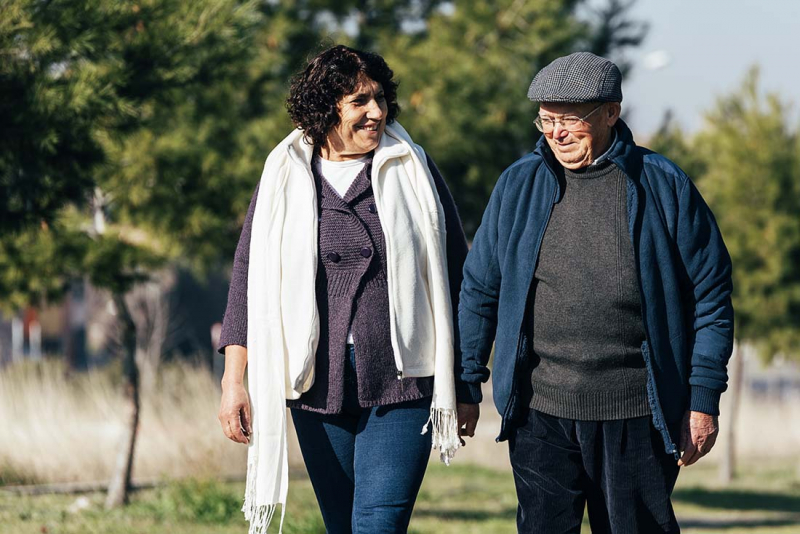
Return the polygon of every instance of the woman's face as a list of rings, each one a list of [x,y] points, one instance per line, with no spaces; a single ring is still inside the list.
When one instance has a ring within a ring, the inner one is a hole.
[[[388,107],[381,84],[365,76],[354,92],[343,97],[338,104],[340,117],[340,123],[329,131],[326,145],[320,149],[323,158],[335,161],[341,161],[360,158],[377,147],[385,128],[388,111]]]

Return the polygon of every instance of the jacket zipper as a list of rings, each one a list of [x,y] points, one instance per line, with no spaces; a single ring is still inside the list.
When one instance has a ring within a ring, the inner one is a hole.
[[[628,231],[635,258],[635,267],[637,278],[637,286],[639,291],[643,324],[645,332],[645,342],[647,350],[643,352],[648,373],[648,379],[652,384],[652,404],[654,424],[661,435],[668,452],[678,456],[677,448],[669,434],[657,392],[655,378],[652,369],[652,345],[650,341],[648,322],[644,304],[645,300],[639,265],[639,252],[634,233],[634,229],[631,224],[631,217],[635,223],[639,207],[638,196],[636,200],[637,213],[628,213]],[[636,190],[634,182],[621,166],[617,165],[620,170],[626,177],[626,200],[628,191],[632,188],[635,196]],[[648,399],[650,399],[650,391],[648,391]]]
[[[500,437],[504,435],[510,410],[516,395],[515,388],[517,377],[516,377],[519,361],[519,355],[523,324],[518,337],[515,354],[514,368],[512,374],[512,389],[511,394],[503,412],[500,435],[496,438],[496,442],[500,442]],[[541,245],[553,208],[559,188],[558,182],[555,173],[543,157],[542,159],[543,163],[556,181],[551,200],[548,206],[545,223],[540,230],[534,252],[534,269],[537,262]],[[534,273],[531,273],[531,277],[527,288],[525,305],[527,308],[530,292],[530,286],[533,281]]]

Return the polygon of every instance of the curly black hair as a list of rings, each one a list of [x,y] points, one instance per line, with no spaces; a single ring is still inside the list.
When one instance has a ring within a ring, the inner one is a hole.
[[[319,146],[323,146],[331,129],[339,124],[340,118],[338,105],[343,97],[354,92],[365,76],[381,84],[388,108],[387,124],[391,124],[400,112],[397,100],[397,84],[393,79],[393,73],[382,57],[376,54],[357,50],[341,45],[337,45],[322,52],[309,62],[305,69],[292,78],[289,96],[286,102],[288,112],[294,124],[303,131],[306,142]]]

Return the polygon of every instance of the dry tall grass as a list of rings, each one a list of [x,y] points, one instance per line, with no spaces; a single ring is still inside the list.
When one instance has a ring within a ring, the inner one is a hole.
[[[122,430],[119,414],[122,403],[119,371],[111,367],[65,378],[63,364],[57,359],[38,364],[28,363],[8,367],[0,372],[0,483],[32,481],[43,482],[103,481],[109,478]],[[206,368],[184,364],[163,365],[154,391],[143,393],[141,419],[133,472],[134,480],[190,476],[211,477],[243,475],[246,467],[246,447],[230,442],[223,436],[216,417],[219,401],[219,386]],[[739,457],[742,461],[775,456],[796,457],[800,446],[800,403],[797,396],[780,400],[756,398],[746,391],[743,397],[737,439]],[[507,445],[493,442],[501,423],[491,400],[491,385],[484,387],[485,399],[476,435],[455,457],[458,464],[477,464],[500,469],[509,469]],[[290,461],[295,468],[303,465],[293,432],[290,427]],[[723,447],[719,443],[703,462],[707,464],[719,461]],[[728,399],[724,394],[720,424],[727,425]],[[438,455],[434,453],[431,458],[438,462]]]
[[[119,417],[122,401],[119,375],[111,368],[65,377],[64,368],[60,361],[52,360],[37,364],[27,363],[8,367],[0,373],[0,479],[4,471],[16,474],[16,478],[46,482],[101,481],[108,480],[122,433],[122,423]],[[219,401],[219,387],[207,370],[186,364],[176,364],[163,367],[156,386],[150,393],[143,393],[141,419],[133,473],[134,479],[192,476],[222,476],[242,474],[245,468],[246,447],[229,442],[222,434],[216,417]]]

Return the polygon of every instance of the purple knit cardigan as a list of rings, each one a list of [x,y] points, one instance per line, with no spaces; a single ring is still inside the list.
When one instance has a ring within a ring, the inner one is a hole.
[[[321,333],[316,356],[315,384],[296,401],[287,401],[288,406],[323,413],[340,413],[343,401],[346,340],[349,329],[353,331],[359,406],[365,407],[384,405],[418,399],[432,394],[432,377],[398,379],[390,335],[389,309],[384,239],[370,181],[371,159],[365,165],[342,199],[329,183],[314,169],[319,213],[319,261],[316,284],[316,299],[320,315]],[[232,344],[247,346],[247,274],[252,221],[258,192],[257,187],[248,210],[234,260],[227,306],[224,318],[219,351]],[[454,320],[457,314],[459,291],[463,276],[462,270],[467,251],[467,245],[457,210],[447,186],[432,160],[427,158],[444,211],[447,236],[446,250]],[[458,402],[475,402],[476,392],[469,385],[457,382],[456,391]],[[461,366],[457,326],[455,320],[456,378]]]

